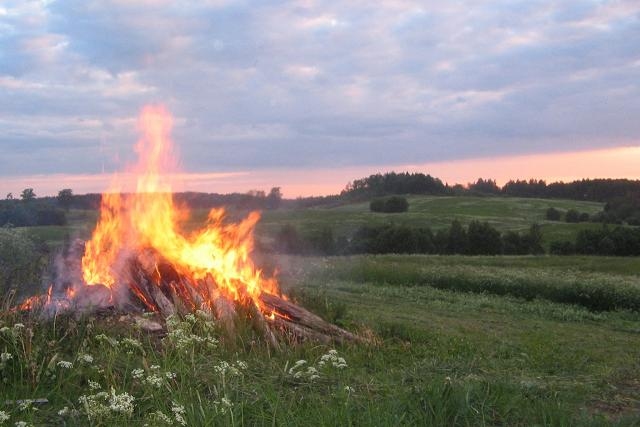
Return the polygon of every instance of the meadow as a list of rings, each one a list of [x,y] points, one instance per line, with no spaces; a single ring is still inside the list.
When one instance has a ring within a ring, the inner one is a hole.
[[[0,319],[0,423],[34,425],[456,425],[632,426],[640,424],[640,259],[620,257],[499,256],[493,257],[404,255],[309,257],[263,254],[259,261],[267,271],[277,270],[282,289],[297,302],[326,319],[365,337],[368,343],[325,345],[310,342],[286,345],[281,352],[274,351],[239,317],[235,335],[230,336],[204,313],[169,320],[167,336],[146,333],[128,316],[61,316],[45,321],[36,314],[3,310]],[[599,204],[524,199],[478,198],[416,198],[409,212],[390,219],[434,227],[446,225],[455,217],[465,221],[475,217],[513,230],[539,219],[545,232],[571,233],[584,224],[546,223],[543,216],[547,206],[592,212],[601,209]],[[285,222],[312,227],[327,224],[346,230],[363,223],[390,220],[386,214],[370,214],[365,203],[331,208],[265,212],[259,233],[263,239]],[[68,227],[30,230],[53,245],[72,232],[87,232],[95,218],[91,213],[75,212]]]

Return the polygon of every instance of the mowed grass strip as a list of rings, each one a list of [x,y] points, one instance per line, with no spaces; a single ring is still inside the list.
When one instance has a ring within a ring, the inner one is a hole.
[[[324,275],[327,279],[350,280],[361,282],[406,286],[427,286],[458,291],[480,293],[486,292],[501,295],[509,295],[529,300],[540,298],[559,303],[576,304],[595,310],[640,310],[640,277],[636,274],[607,274],[591,271],[579,271],[578,266],[570,261],[589,259],[576,257],[565,259],[563,269],[554,257],[539,257],[540,261],[537,267],[517,267],[505,265],[505,260],[515,260],[528,259],[533,257],[496,257],[503,265],[482,265],[473,257],[449,257],[420,255],[410,256],[383,255],[385,256],[363,256],[326,258],[320,263],[316,261],[318,275]],[[543,262],[548,259],[552,265],[545,267]],[[308,266],[313,268],[314,260]],[[441,259],[444,265],[438,264]],[[330,264],[327,269],[324,264]]]

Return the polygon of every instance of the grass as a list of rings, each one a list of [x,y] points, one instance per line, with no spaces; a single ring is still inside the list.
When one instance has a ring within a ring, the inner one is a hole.
[[[640,426],[640,258],[527,256],[515,257],[421,256],[385,255],[342,257],[264,257],[265,270],[278,269],[281,285],[293,299],[332,322],[370,338],[370,344],[329,346],[310,343],[288,346],[274,353],[243,319],[236,320],[237,334],[230,336],[205,314],[170,320],[166,338],[142,331],[129,316],[58,316],[52,319],[0,309],[0,424],[15,424],[84,426],[89,425],[327,425],[526,426],[537,425]],[[414,197],[406,215],[371,214],[366,203],[330,208],[265,212],[260,231],[263,239],[288,222],[307,230],[331,225],[339,234],[364,224],[394,221],[437,228],[447,226],[454,217],[466,223],[471,219],[487,220],[501,229],[524,230],[534,221],[542,223],[545,239],[573,235],[580,228],[598,225],[553,223],[542,220],[547,206],[593,213],[601,208],[600,204],[537,199]],[[67,228],[37,227],[29,230],[54,246],[75,235],[87,236],[96,218],[94,212],[71,211]],[[198,211],[187,227],[195,227],[205,214]],[[46,397],[47,404],[27,402]]]
[[[371,344],[330,347],[311,343],[287,347],[281,352],[273,352],[241,319],[236,323],[237,335],[230,337],[203,314],[169,322],[170,333],[164,338],[141,331],[130,318],[117,316],[76,318],[61,316],[51,320],[6,311],[0,314],[0,353],[13,355],[1,367],[0,403],[0,410],[10,417],[8,426],[21,420],[36,425],[162,425],[165,418],[178,426],[182,418],[187,425],[590,425],[637,425],[640,421],[640,313],[628,310],[594,311],[580,305],[488,293],[462,292],[457,288],[437,288],[416,279],[419,268],[463,271],[469,275],[489,269],[496,277],[502,272],[520,279],[537,270],[548,270],[548,276],[532,275],[526,285],[534,288],[552,277],[570,273],[577,277],[608,277],[609,282],[638,282],[637,259],[605,259],[601,265],[586,257],[502,257],[368,256],[323,258],[284,257],[267,261],[282,268],[281,282],[293,298],[328,319],[374,339]],[[46,398],[48,403],[40,405],[15,404],[10,401]],[[348,366],[334,367],[341,357]],[[71,362],[69,369],[61,361]]]

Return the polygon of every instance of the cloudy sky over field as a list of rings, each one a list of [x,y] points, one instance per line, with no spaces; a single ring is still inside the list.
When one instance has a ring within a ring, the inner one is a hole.
[[[458,170],[471,159],[550,158],[556,153],[591,152],[595,162],[606,149],[640,146],[640,1],[444,1],[440,2],[368,1],[233,2],[229,1],[110,0],[4,1],[0,3],[0,162],[0,191],[18,191],[36,174],[41,183],[73,188],[74,182],[94,182],[97,188],[75,184],[81,190],[100,191],[99,176],[119,169],[131,159],[136,136],[136,116],[145,103],[164,103],[175,116],[174,136],[185,171],[211,177],[209,192],[279,184],[287,189],[289,175],[300,185],[315,171],[307,192],[322,191],[318,187],[329,169],[361,173],[400,169],[405,165],[458,165]],[[489,164],[486,173],[473,173],[495,178],[498,172]],[[449,179],[463,181],[467,176],[453,173]],[[636,160],[640,163],[640,150],[630,149]],[[622,174],[620,167],[612,163],[612,173]],[[540,165],[539,175],[553,176]],[[289,190],[289,195],[303,194],[305,190]]]

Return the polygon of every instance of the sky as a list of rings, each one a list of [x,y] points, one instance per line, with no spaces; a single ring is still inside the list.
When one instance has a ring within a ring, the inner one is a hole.
[[[338,193],[350,180],[378,172],[407,170],[430,173],[450,183],[467,183],[480,176],[504,182],[510,178],[574,179],[585,177],[640,177],[640,110],[640,2],[583,0],[423,1],[235,1],[106,0],[24,1],[2,0],[0,10],[0,195],[32,186],[38,195],[55,194],[59,188],[73,188],[75,193],[102,191],[109,182],[108,176],[133,161],[137,115],[145,104],[162,103],[175,115],[173,137],[179,151],[182,189],[212,192],[242,191],[280,186],[286,196]]]

